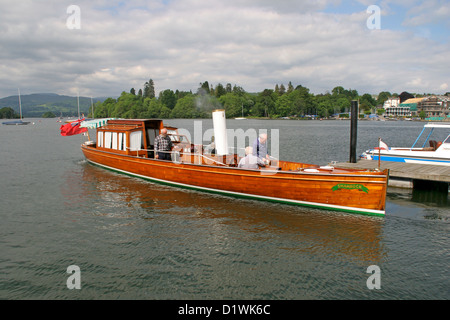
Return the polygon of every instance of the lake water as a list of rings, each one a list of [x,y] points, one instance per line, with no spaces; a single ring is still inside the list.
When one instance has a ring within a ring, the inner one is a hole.
[[[32,119],[36,124],[25,126],[0,126],[1,247],[0,268],[0,299],[218,299],[252,299],[275,300],[312,299],[450,299],[449,258],[450,205],[447,198],[431,193],[413,194],[411,190],[389,188],[386,217],[372,217],[226,197],[164,186],[108,171],[86,163],[79,146],[87,139],[83,136],[61,137],[56,119]],[[350,121],[344,121],[228,120],[228,129],[267,129],[269,134],[278,130],[280,140],[279,153],[281,159],[320,164],[349,160]],[[424,124],[404,121],[370,122],[359,121],[358,126],[358,156],[368,147],[375,146],[379,136],[390,146],[411,146]],[[72,265],[79,266],[81,289],[69,290],[67,268]],[[379,289],[369,290],[366,282],[373,275],[366,270],[372,265],[379,266]],[[167,124],[194,131],[194,120],[168,120]],[[212,127],[212,120],[203,120],[203,131]]]

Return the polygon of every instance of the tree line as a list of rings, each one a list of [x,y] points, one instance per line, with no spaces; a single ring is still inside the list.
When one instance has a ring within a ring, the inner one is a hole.
[[[264,117],[268,118],[291,117],[304,118],[312,115],[324,118],[340,113],[345,113],[349,111],[352,100],[359,100],[361,112],[369,114],[380,108],[389,97],[399,95],[388,92],[380,92],[376,99],[370,94],[359,95],[356,90],[348,89],[338,86],[323,94],[312,94],[308,88],[301,85],[293,86],[290,81],[287,86],[277,83],[273,89],[265,89],[258,93],[248,93],[242,87],[228,83],[224,85],[220,83],[214,86],[207,81],[200,83],[196,92],[165,89],[156,98],[154,81],[150,79],[137,93],[134,87],[128,92],[123,91],[117,99],[109,98],[94,105],[94,118],[112,117],[133,119],[131,118],[210,118],[212,110],[219,109],[225,109],[227,117],[253,117],[257,118]]]
[[[17,114],[15,112],[12,108],[8,107],[4,107],[0,109],[0,118],[3,119],[12,119],[19,118],[21,117]]]

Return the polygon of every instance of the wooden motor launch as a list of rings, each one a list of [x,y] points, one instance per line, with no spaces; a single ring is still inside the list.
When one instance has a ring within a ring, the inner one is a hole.
[[[80,147],[89,163],[118,172],[173,186],[237,197],[269,201],[345,212],[384,216],[388,177],[388,171],[349,169],[278,160],[257,169],[248,169],[238,168],[240,157],[237,153],[229,152],[226,130],[225,112],[217,109],[213,114],[215,141],[215,148],[211,149],[206,146],[193,144],[183,135],[179,134],[178,128],[163,125],[163,121],[156,119],[110,119],[106,121],[101,119],[85,122],[81,127],[96,128],[96,141],[87,141]],[[172,161],[155,159],[154,141],[164,127],[173,143],[173,148],[170,152]]]

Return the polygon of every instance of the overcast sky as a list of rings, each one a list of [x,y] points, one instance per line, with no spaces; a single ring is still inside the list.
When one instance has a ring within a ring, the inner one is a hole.
[[[196,91],[200,82],[218,83],[242,86],[248,92],[259,92],[267,88],[272,89],[278,84],[304,85],[317,95],[338,86],[364,93],[377,94],[381,91],[443,94],[450,90],[450,0],[430,0],[426,1],[404,0],[393,1],[349,0],[166,0],[131,1],[61,0],[0,0],[0,97],[15,95],[19,87],[22,94],[49,92],[61,94],[88,96],[117,96],[133,87],[138,90],[151,78],[155,83],[156,92],[167,89]],[[382,11],[368,10],[372,4]],[[73,9],[72,5],[78,6],[79,14]]]

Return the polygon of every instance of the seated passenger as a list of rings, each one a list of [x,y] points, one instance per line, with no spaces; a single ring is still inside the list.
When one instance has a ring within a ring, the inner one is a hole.
[[[261,166],[265,166],[263,160],[259,158],[255,155],[253,155],[253,148],[249,146],[245,150],[246,156],[240,160],[239,165],[238,163],[238,168],[249,169],[258,169],[260,165]]]

